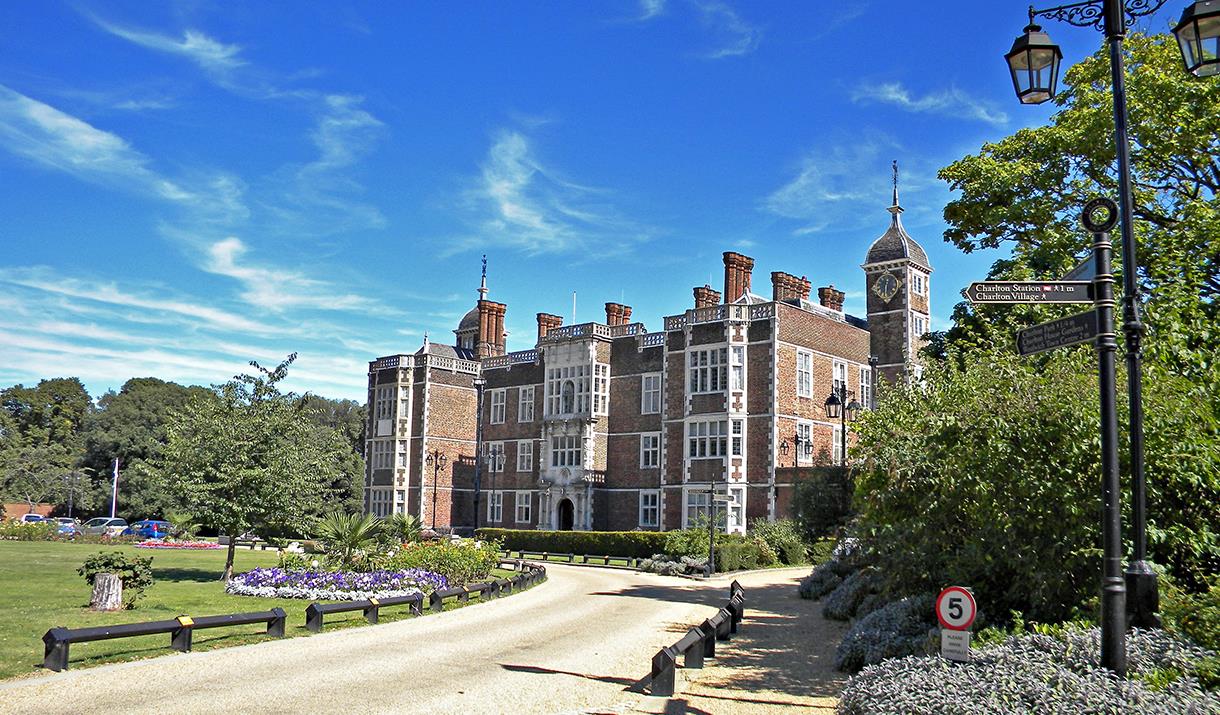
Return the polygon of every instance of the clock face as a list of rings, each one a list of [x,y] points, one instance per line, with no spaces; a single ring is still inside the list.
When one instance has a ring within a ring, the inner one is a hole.
[[[892,273],[886,272],[877,279],[873,286],[873,291],[883,302],[888,302],[895,296],[898,291],[898,280]]]

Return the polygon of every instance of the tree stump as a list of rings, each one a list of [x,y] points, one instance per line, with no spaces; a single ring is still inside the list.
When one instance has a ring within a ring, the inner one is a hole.
[[[122,580],[118,575],[109,573],[100,573],[95,576],[89,609],[99,611],[114,611],[123,609],[122,598]]]

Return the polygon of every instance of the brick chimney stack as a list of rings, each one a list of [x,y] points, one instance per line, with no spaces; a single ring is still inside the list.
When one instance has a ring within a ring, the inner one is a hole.
[[[713,289],[708,285],[693,288],[696,309],[711,307],[718,305],[720,301],[721,294]]]
[[[845,295],[843,291],[836,290],[832,283],[829,287],[820,287],[818,291],[820,305],[835,311],[842,312]]]
[[[478,341],[476,345],[476,355],[480,358],[501,355],[505,353],[505,341],[504,320],[507,305],[484,299],[478,301],[479,319]]]
[[[538,333],[538,339],[541,340],[550,330],[562,326],[563,322],[563,318],[557,315],[542,313],[536,313]]]
[[[628,323],[632,311],[631,307],[619,303],[607,302],[605,305],[607,319],[606,324],[610,326],[624,325]]]
[[[754,266],[754,260],[747,256],[734,252],[724,252],[723,259],[725,268],[724,303],[732,303],[750,291],[752,270]]]
[[[800,298],[808,300],[812,287],[810,281],[804,277],[799,278],[791,274],[778,271],[771,274],[773,289],[773,301],[785,301]]]

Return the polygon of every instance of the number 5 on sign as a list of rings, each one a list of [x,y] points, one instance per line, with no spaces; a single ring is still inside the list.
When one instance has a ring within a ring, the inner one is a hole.
[[[973,596],[964,587],[952,586],[943,590],[937,598],[935,608],[937,617],[942,627],[941,636],[941,655],[946,659],[963,662],[969,660],[970,626],[975,619],[977,608]]]

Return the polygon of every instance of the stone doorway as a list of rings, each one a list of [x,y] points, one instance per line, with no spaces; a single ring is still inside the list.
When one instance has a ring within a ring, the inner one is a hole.
[[[566,531],[574,529],[574,506],[572,500],[564,497],[559,503],[557,507],[557,513],[558,529]]]

